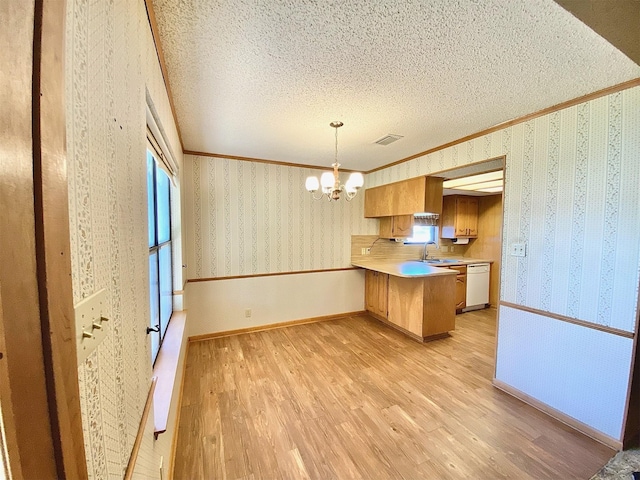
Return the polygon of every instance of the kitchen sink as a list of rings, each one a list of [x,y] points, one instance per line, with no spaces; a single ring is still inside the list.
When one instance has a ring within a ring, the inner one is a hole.
[[[430,264],[446,264],[457,263],[461,263],[460,260],[456,259],[423,259],[422,262]]]

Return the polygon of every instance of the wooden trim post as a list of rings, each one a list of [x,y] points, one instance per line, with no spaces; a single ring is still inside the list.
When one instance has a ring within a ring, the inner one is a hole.
[[[42,335],[45,352],[45,365],[54,448],[59,478],[86,479],[87,475],[80,404],[75,331],[75,317],[71,276],[70,244],[66,150],[65,79],[64,63],[65,37],[65,2],[38,0],[36,4],[36,13],[40,5],[41,24],[36,20],[36,28],[40,26],[40,49],[34,40],[34,53],[39,51],[39,63],[34,63],[34,133],[34,167],[36,250]]]
[[[5,28],[0,29],[0,103],[3,109],[0,119],[0,130],[3,140],[0,150],[0,370],[0,400],[5,428],[9,470],[13,479],[86,479],[87,475],[81,419],[75,346],[74,317],[71,280],[66,160],[65,156],[64,51],[65,1],[5,0],[0,8]]]

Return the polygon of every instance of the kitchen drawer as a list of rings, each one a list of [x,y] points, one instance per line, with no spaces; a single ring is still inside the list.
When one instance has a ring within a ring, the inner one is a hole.
[[[466,274],[467,272],[467,267],[466,265],[462,265],[460,266],[451,266],[447,268],[454,270],[455,270],[459,272],[459,274]]]

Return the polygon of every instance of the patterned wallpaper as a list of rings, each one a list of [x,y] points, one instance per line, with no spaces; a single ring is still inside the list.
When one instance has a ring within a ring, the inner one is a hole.
[[[146,208],[145,125],[146,91],[153,100],[171,143],[177,138],[155,52],[143,0],[128,1],[108,0],[101,1],[73,0],[68,2],[66,52],[67,134],[72,273],[74,304],[104,287],[108,293],[108,316],[111,320],[112,333],[78,369],[85,447],[90,478],[121,478],[130,456],[150,383],[151,371],[149,347],[145,331],[148,320],[148,249],[146,243]],[[147,456],[148,464],[159,465],[159,455],[169,456],[169,446],[163,446],[164,450],[154,449],[153,436],[146,435],[140,453]],[[144,474],[144,478],[159,478],[159,470],[155,467]],[[173,154],[180,154],[179,144],[174,143]]]
[[[635,328],[639,278],[640,210],[640,88],[636,87],[540,117],[446,149],[367,175],[366,185],[374,186],[447,169],[506,154],[507,181],[504,196],[504,232],[501,300],[632,332]],[[512,243],[527,243],[527,257],[510,257],[507,250]]]
[[[304,187],[306,176],[319,174],[318,170],[254,162],[185,155],[184,172],[187,277],[192,278],[204,278],[346,267],[350,265],[350,237],[356,233],[377,233],[377,221],[363,218],[363,192],[349,202],[343,199],[336,202],[314,201]]]

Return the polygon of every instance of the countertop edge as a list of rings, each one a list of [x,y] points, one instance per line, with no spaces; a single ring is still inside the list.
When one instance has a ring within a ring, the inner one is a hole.
[[[438,266],[438,267],[426,264],[422,264],[422,268],[426,269],[424,273],[408,274],[396,270],[406,263],[420,263],[416,260],[406,260],[395,262],[391,261],[386,265],[366,263],[351,263],[352,266],[404,278],[425,278],[434,276],[451,275],[457,275],[458,271]]]

